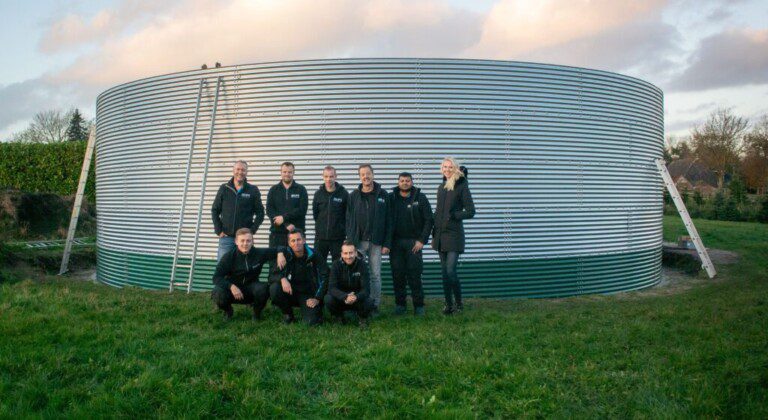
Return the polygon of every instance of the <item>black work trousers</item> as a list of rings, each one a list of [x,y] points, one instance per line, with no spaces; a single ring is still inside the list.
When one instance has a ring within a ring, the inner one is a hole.
[[[269,239],[269,248],[275,248],[278,246],[288,246],[288,232],[280,233],[270,232]]]
[[[412,249],[415,243],[416,239],[395,239],[390,254],[390,260],[392,271],[395,300],[396,305],[401,306],[406,306],[406,284],[410,289],[414,307],[424,307],[424,296],[422,284],[423,258],[423,250],[413,254]]]
[[[344,300],[335,297],[327,293],[324,300],[326,308],[332,316],[342,316],[345,311],[354,311],[361,318],[367,318],[374,308],[374,303],[369,297],[363,300],[359,299],[354,303],[350,305],[346,304]]]
[[[330,252],[332,262],[338,260],[341,255],[341,247],[344,239],[315,239],[314,247],[314,251],[321,256],[322,260],[326,262]]]
[[[211,295],[213,300],[219,309],[226,311],[232,310],[232,304],[244,304],[253,306],[254,311],[260,313],[266,305],[269,298],[269,289],[268,284],[260,282],[252,282],[245,285],[235,285],[240,289],[243,296],[243,300],[236,300],[233,295],[230,289],[216,285],[213,289]]]
[[[270,286],[269,291],[273,305],[277,306],[281,311],[284,314],[293,316],[293,308],[299,306],[303,321],[310,325],[316,325],[322,323],[322,316],[323,302],[321,301],[313,308],[309,308],[306,304],[307,300],[314,297],[313,295],[301,293],[293,289],[293,294],[287,294],[282,290],[282,286],[280,282],[275,282]]]

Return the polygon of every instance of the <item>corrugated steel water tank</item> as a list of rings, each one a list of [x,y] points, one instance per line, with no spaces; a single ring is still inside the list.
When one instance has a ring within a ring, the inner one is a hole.
[[[477,208],[477,217],[466,222],[467,252],[462,256],[459,271],[466,295],[497,297],[545,297],[635,290],[656,284],[661,277],[662,184],[653,160],[662,156],[663,126],[663,95],[659,88],[641,80],[605,71],[521,62],[439,59],[344,59],[253,64],[183,72],[139,80],[111,88],[97,98],[96,174],[98,223],[98,279],[105,284],[167,289],[200,78],[205,79],[198,124],[183,239],[188,246],[192,241],[217,76],[223,77],[214,127],[194,290],[210,290],[217,243],[209,210],[219,184],[229,179],[233,162],[240,158],[250,162],[249,181],[260,188],[264,201],[269,187],[279,181],[280,162],[290,160],[296,163],[296,180],[307,187],[310,198],[322,182],[322,168],[329,163],[337,167],[340,182],[350,189],[357,187],[357,164],[372,162],[377,182],[391,190],[400,171],[413,172],[415,184],[425,190],[434,210],[441,158],[454,155],[470,169],[469,181]],[[429,248],[425,254],[425,290],[434,296],[441,293],[438,256]],[[268,225],[266,219],[257,235],[256,246],[267,246]],[[391,279],[384,259],[384,289],[391,292]],[[306,225],[311,245],[314,231],[310,210]]]

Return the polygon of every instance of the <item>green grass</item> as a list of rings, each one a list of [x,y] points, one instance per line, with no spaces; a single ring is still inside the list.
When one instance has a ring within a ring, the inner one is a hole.
[[[0,284],[0,418],[34,414],[49,417],[156,417],[244,416],[333,417],[507,417],[514,416],[597,417],[767,417],[768,407],[768,225],[697,220],[697,226],[707,246],[738,251],[742,256],[740,264],[720,267],[716,282],[699,277],[684,288],[553,300],[471,300],[465,314],[447,319],[439,314],[439,301],[428,301],[427,319],[382,317],[365,332],[351,326],[325,325],[318,329],[280,325],[277,312],[270,308],[266,321],[252,323],[245,309],[237,306],[234,322],[223,323],[205,294],[172,294],[134,289],[120,290],[96,284],[47,278]],[[665,217],[665,238],[670,240],[685,232],[675,217]]]

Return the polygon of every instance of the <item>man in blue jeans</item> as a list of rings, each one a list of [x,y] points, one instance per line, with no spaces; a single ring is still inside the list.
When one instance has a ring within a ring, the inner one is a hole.
[[[265,212],[258,187],[247,182],[247,173],[248,167],[247,162],[240,160],[233,165],[233,176],[228,182],[221,185],[213,202],[211,211],[215,232],[219,239],[217,261],[229,252],[235,249],[235,232],[241,228],[249,228],[254,236],[263,221]]]
[[[346,225],[346,236],[366,258],[370,271],[370,296],[374,305],[373,315],[378,314],[378,308],[381,302],[381,263],[382,255],[388,255],[391,247],[393,232],[393,225],[390,198],[388,193],[381,185],[374,181],[373,167],[369,164],[361,164],[358,169],[359,177],[361,182],[358,187],[351,192],[347,206]]]

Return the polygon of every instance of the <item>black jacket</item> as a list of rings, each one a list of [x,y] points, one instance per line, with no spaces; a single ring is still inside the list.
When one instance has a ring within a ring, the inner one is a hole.
[[[371,237],[371,242],[376,245],[391,248],[393,228],[391,205],[389,194],[378,183],[374,182],[373,194],[375,195],[375,206],[370,210],[369,217],[373,218]],[[362,185],[360,184],[357,189],[353,190],[350,194],[346,218],[346,237],[357,245],[363,240],[360,236],[361,229],[357,222],[356,213],[359,208],[362,211],[365,204],[361,195]]]
[[[350,292],[355,292],[361,302],[366,300],[369,294],[369,275],[368,266],[359,255],[351,266],[346,264],[342,259],[337,260],[333,262],[330,272],[329,288],[328,289],[329,294],[340,300],[344,300]]]
[[[416,187],[412,187],[411,191],[409,196],[404,198],[400,195],[400,191],[398,187],[394,187],[391,195],[393,219],[393,240],[402,239],[415,239],[426,245],[428,241],[434,223],[432,211],[430,204],[426,196]],[[402,232],[408,232],[403,235]]]
[[[267,214],[270,219],[270,231],[276,233],[287,233],[286,225],[292,224],[297,228],[305,230],[305,220],[308,207],[308,195],[305,187],[294,181],[287,190],[281,181],[270,188],[267,198]],[[284,219],[283,225],[276,226],[271,221],[274,217],[282,215]]]
[[[320,185],[319,189],[314,194],[312,207],[313,211],[313,218],[315,222],[315,237],[322,240],[333,239],[344,239],[346,233],[345,228],[346,212],[349,199],[349,194],[342,185],[336,183],[336,188],[331,194],[327,191],[324,184]]]
[[[437,189],[437,201],[435,213],[432,246],[437,252],[448,252],[452,251],[462,253],[465,249],[465,234],[463,224],[463,220],[475,217],[475,208],[466,177],[462,177],[455,182],[454,190],[449,191],[444,188],[446,179]]]
[[[314,253],[313,249],[305,244],[305,251],[306,259],[301,260],[305,263],[308,275],[305,282],[299,283],[295,274],[298,268],[297,265],[300,261],[295,256],[292,250],[288,247],[285,248],[286,265],[282,270],[275,263],[270,273],[269,280],[270,283],[279,283],[282,278],[287,278],[293,290],[299,293],[311,295],[321,301],[327,292],[328,286],[328,267],[318,254]]]
[[[259,278],[262,270],[263,264],[276,258],[279,252],[285,252],[285,248],[281,247],[275,248],[259,248],[253,247],[247,254],[243,254],[236,248],[223,256],[218,262],[214,273],[213,280],[214,285],[220,286],[228,289],[233,284],[241,287],[252,282],[259,282]]]
[[[222,231],[228,236],[233,236],[238,229],[245,227],[249,228],[255,235],[264,218],[264,209],[258,187],[245,182],[240,194],[236,190],[233,177],[229,182],[221,184],[212,205],[211,211],[215,232],[218,236]]]

